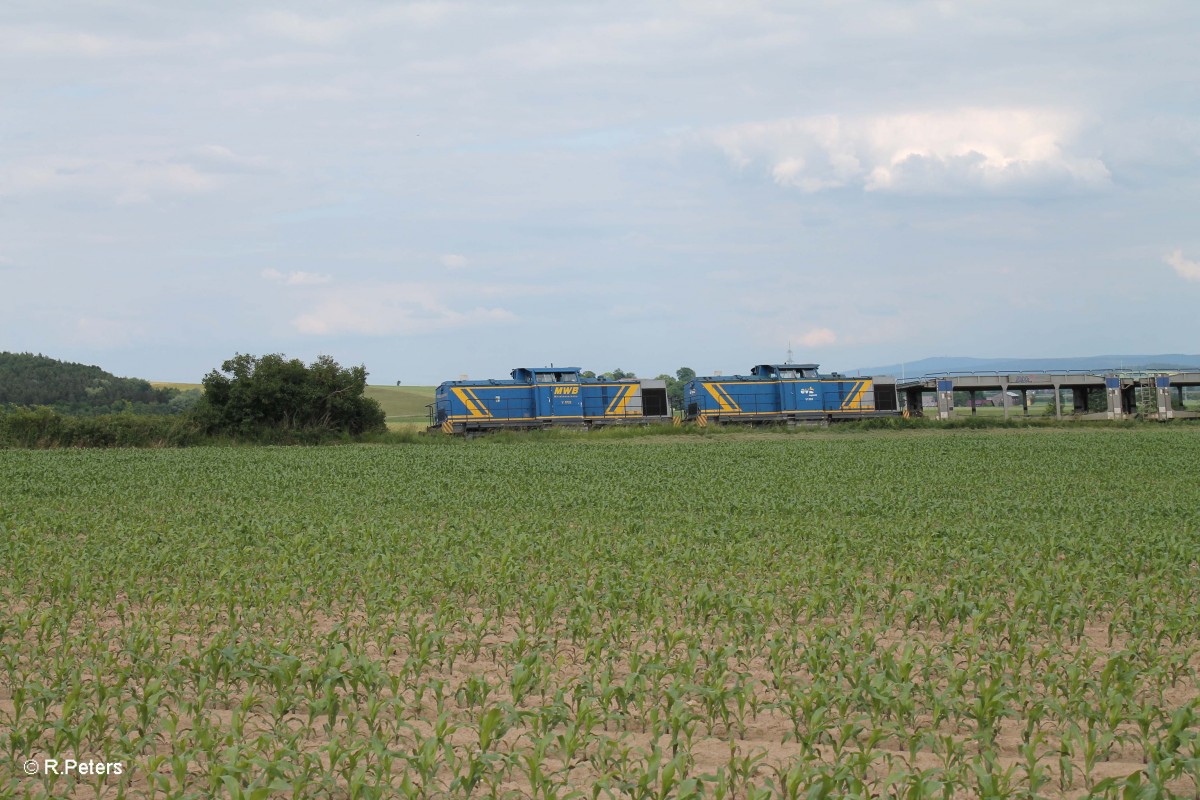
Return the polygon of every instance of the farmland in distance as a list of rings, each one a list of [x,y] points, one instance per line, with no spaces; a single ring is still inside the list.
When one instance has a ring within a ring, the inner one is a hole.
[[[689,437],[429,440],[415,445],[112,451],[0,451],[0,795],[22,797],[568,797],[859,797],[1195,796],[1200,778],[1200,429],[1124,428]],[[21,762],[52,757],[121,762],[120,776],[24,776]]]

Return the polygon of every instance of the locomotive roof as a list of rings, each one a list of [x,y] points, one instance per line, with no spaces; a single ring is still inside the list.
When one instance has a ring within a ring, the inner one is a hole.
[[[827,377],[819,374],[819,365],[815,363],[798,364],[794,363],[787,364],[761,364],[753,366],[749,375],[703,376],[697,376],[697,379],[716,381],[743,380],[776,380],[783,370],[790,371],[796,373],[802,373],[802,379],[817,379]],[[838,377],[836,372],[832,377]]]

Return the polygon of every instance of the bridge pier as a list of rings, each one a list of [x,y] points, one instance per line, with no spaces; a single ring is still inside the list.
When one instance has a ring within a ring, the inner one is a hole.
[[[1022,408],[1023,410],[1023,416],[1029,416],[1028,394],[1028,390],[1023,388],[1020,391]]]
[[[971,408],[971,412],[972,416],[976,415],[977,409],[976,390],[972,389],[973,390],[969,390],[969,400]]]
[[[1007,421],[1009,417],[1010,403],[1010,399],[1008,393],[1008,382],[1001,382],[1001,393],[1003,402],[1004,418]]]
[[[1053,385],[1055,405],[1055,415],[1057,420],[1062,420],[1061,384],[1057,383]]]
[[[1107,405],[1107,415],[1109,420],[1122,419],[1125,417],[1124,411],[1125,401],[1121,387],[1121,380],[1117,377],[1106,377],[1105,382]]]
[[[1156,376],[1154,379],[1157,398],[1158,418],[1160,421],[1174,419],[1174,411],[1171,400],[1170,393],[1171,380],[1169,376]]]
[[[936,385],[937,391],[938,413],[938,418],[942,420],[950,419],[953,414],[954,405],[953,396],[953,380],[937,380]]]

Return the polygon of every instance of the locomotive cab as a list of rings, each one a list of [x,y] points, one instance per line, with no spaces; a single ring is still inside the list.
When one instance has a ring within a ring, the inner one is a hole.
[[[789,364],[777,365],[765,364],[754,366],[751,371],[752,375],[759,378],[771,380],[783,380],[818,379],[818,364]]]
[[[551,368],[519,368],[512,370],[511,374],[514,381],[529,384],[578,384],[580,380],[580,368]]]

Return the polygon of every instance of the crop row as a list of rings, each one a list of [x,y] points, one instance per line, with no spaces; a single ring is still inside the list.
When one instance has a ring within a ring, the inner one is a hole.
[[[1200,449],[1200,434],[1123,431],[1057,431],[603,442],[470,442],[448,447],[0,453],[0,763],[76,755],[126,764],[122,776],[11,776],[0,791],[28,797],[569,797],[963,796],[1193,795],[1200,784],[1200,488],[1189,468]]]

